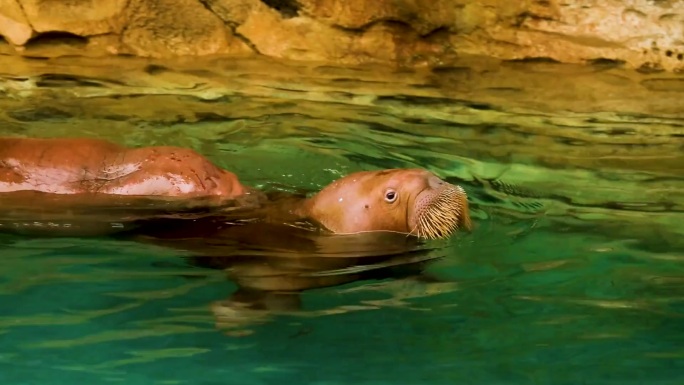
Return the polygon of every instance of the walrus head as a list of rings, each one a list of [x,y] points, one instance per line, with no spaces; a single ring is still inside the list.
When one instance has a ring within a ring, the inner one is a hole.
[[[374,231],[389,231],[409,234],[428,239],[447,238],[458,230],[471,230],[471,225],[467,196],[464,190],[459,186],[447,183],[429,171],[420,169],[391,169],[376,171],[366,171],[353,173],[335,181],[307,200],[294,212],[299,215],[314,220],[333,233],[344,234]]]

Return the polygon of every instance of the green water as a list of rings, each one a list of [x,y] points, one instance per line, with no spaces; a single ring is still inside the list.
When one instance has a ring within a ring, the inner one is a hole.
[[[301,312],[277,314],[256,310],[232,318],[223,305],[237,287],[222,271],[190,265],[179,251],[113,239],[43,239],[1,234],[0,288],[0,381],[5,384],[348,384],[684,384],[684,133],[681,116],[665,112],[628,114],[589,108],[558,108],[541,112],[475,98],[470,87],[459,96],[450,82],[421,82],[416,73],[371,75],[361,71],[339,75],[329,68],[265,74],[252,67],[210,72],[152,71],[116,70],[95,64],[75,68],[38,62],[2,76],[2,123],[5,136],[97,136],[132,145],[172,144],[193,147],[255,186],[288,190],[320,188],[338,176],[358,170],[392,167],[424,167],[465,188],[471,199],[476,230],[448,241],[445,257],[428,266],[433,281],[398,279],[361,281],[304,292]],[[155,84],[145,76],[163,76]],[[663,104],[675,96],[666,93]]]

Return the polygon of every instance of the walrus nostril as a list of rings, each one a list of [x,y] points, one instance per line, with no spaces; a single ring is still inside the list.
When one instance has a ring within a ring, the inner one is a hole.
[[[428,180],[428,184],[431,188],[435,189],[443,187],[445,184],[445,182],[439,178],[435,176],[430,176]]]

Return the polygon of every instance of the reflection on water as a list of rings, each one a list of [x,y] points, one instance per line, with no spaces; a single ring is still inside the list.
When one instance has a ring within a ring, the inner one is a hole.
[[[4,67],[0,76],[3,135],[100,137],[131,145],[173,144],[195,148],[256,187],[293,192],[316,190],[341,175],[357,170],[392,167],[424,167],[465,188],[470,197],[475,231],[411,254],[397,253],[395,260],[281,257],[304,242],[315,250],[350,250],[345,243],[322,244],[322,238],[297,241],[296,232],[268,242],[265,249],[248,248],[245,242],[194,239],[181,242],[102,238],[37,238],[3,233],[0,286],[0,377],[3,383],[172,383],[413,384],[574,384],[643,383],[680,384],[684,378],[684,214],[684,127],[677,101],[676,75],[637,75],[606,68],[563,69],[535,65],[518,74],[514,65],[497,69],[469,67],[397,74],[361,69],[223,64],[204,67],[178,62],[176,67],[120,61],[120,67],[92,62],[74,68],[62,62],[33,61]],[[290,284],[305,275],[309,289],[298,296],[255,292],[255,285]],[[410,269],[399,280],[393,266],[425,267],[421,275]],[[626,98],[621,83],[639,83]],[[384,251],[401,244],[388,239]],[[362,248],[362,239],[349,242]],[[223,252],[235,257],[226,263]]]

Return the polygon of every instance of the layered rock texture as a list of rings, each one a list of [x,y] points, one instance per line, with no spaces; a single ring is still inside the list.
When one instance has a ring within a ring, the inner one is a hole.
[[[0,0],[0,34],[6,39],[2,51],[49,56],[68,54],[122,54],[161,58],[182,55],[263,55],[279,58],[347,64],[375,62],[405,65],[448,65],[459,55],[485,55],[507,60],[544,59],[570,63],[613,61],[645,72],[684,70],[684,0],[343,0]]]

